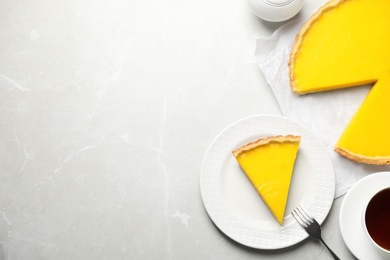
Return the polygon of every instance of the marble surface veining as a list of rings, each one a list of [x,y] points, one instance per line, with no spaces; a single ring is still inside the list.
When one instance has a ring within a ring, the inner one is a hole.
[[[0,259],[266,259],[331,259],[323,247],[312,241],[287,250],[268,252],[248,249],[233,242],[218,231],[209,218],[203,206],[199,190],[199,173],[205,151],[215,136],[229,124],[243,117],[255,114],[280,114],[277,103],[253,60],[255,38],[270,35],[280,24],[263,23],[251,13],[245,1],[206,1],[153,0],[139,1],[14,0],[0,2]],[[325,234],[339,253],[351,257],[340,236],[336,213],[331,214]],[[337,213],[340,201],[335,201]]]

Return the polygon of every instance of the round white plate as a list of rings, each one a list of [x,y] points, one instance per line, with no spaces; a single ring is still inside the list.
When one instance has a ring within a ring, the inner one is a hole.
[[[372,196],[382,189],[390,186],[390,172],[380,172],[376,173],[373,173],[361,179],[353,185],[345,196],[341,205],[339,221],[341,234],[347,246],[354,256],[360,259],[366,259],[375,260],[383,259],[377,253],[371,242],[365,233],[363,221],[363,213],[364,207]]]
[[[308,235],[295,220],[290,213],[293,209],[300,205],[321,223],[325,220],[333,202],[335,189],[335,180],[333,168],[330,158],[324,146],[307,130],[299,124],[289,119],[279,116],[253,116],[238,121],[229,126],[218,135],[212,143],[205,155],[201,171],[200,180],[201,193],[205,207],[211,219],[220,230],[235,241],[249,247],[260,249],[279,249],[293,245],[305,239]],[[296,161],[283,225],[278,224],[240,168],[232,154],[233,150],[248,142],[264,137],[287,134],[300,135],[302,138]]]

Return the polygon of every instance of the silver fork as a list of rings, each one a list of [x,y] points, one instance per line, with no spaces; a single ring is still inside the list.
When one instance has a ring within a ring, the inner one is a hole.
[[[297,221],[305,230],[310,236],[319,239],[325,246],[330,252],[334,258],[340,260],[340,259],[327,245],[322,238],[321,233],[321,228],[318,222],[305,211],[304,210],[301,206],[299,206],[291,212],[293,216]]]

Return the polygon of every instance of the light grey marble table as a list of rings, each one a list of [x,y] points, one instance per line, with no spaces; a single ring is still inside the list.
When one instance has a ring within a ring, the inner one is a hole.
[[[270,252],[250,249],[237,244],[225,236],[212,224],[202,203],[199,186],[199,176],[203,157],[212,140],[226,126],[241,118],[256,114],[281,114],[275,99],[254,60],[255,38],[269,35],[281,25],[263,22],[253,15],[244,0],[237,1],[127,0],[110,1],[106,0],[16,0],[0,2],[0,259],[286,259],[332,259],[329,253],[318,241],[308,240],[288,249]],[[354,259],[341,238],[338,224],[341,198],[336,200],[329,216],[323,226],[324,238],[343,259]]]

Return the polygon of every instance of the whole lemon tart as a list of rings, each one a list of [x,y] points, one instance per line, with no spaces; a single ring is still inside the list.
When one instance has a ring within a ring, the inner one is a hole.
[[[264,202],[279,224],[283,224],[284,215],[292,176],[295,162],[301,139],[301,137],[292,135],[280,136],[265,137],[244,145],[232,152],[238,163]]]
[[[373,87],[361,106],[349,123],[335,146],[335,151],[352,160],[364,163],[381,165],[390,164],[390,122],[387,118],[390,112],[390,0],[331,0],[317,11],[303,26],[297,36],[290,55],[289,68],[290,84],[292,91],[298,94],[304,94],[358,86],[366,84],[373,84]]]

